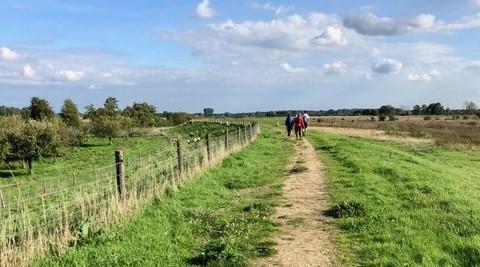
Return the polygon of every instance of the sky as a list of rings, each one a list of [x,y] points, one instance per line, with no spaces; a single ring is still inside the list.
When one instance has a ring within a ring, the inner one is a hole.
[[[359,0],[242,0],[139,0],[135,1],[117,0],[1,0],[0,8],[0,105],[26,107],[32,95],[47,98],[57,111],[65,99],[70,98],[82,108],[91,103],[100,107],[108,96],[115,96],[123,107],[134,102],[147,102],[156,106],[157,110],[200,112],[206,107],[212,107],[217,112],[232,112],[291,109],[321,110],[343,108],[376,108],[384,104],[410,109],[414,104],[440,102],[451,108],[461,108],[466,100],[480,103],[480,0],[405,0],[399,1]]]

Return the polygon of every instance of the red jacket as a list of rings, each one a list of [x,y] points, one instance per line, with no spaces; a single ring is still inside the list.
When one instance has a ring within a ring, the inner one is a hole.
[[[305,127],[303,117],[301,116],[297,116],[296,118],[295,116],[294,123],[294,124],[296,128],[303,128]]]

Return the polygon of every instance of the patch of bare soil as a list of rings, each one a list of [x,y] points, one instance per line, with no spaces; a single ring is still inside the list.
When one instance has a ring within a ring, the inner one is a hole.
[[[272,257],[259,260],[254,266],[337,266],[338,262],[336,259],[334,245],[331,238],[335,228],[333,219],[323,214],[329,209],[329,198],[324,171],[324,167],[320,162],[312,145],[305,139],[298,143],[292,164],[289,178],[287,179],[283,188],[284,204],[277,208],[274,219],[281,224],[280,232],[276,238],[278,253]]]
[[[341,135],[355,137],[365,138],[378,140],[399,142],[403,143],[414,144],[430,144],[434,142],[431,139],[419,138],[402,136],[388,135],[385,131],[381,130],[366,129],[348,128],[326,127],[312,127],[308,129],[314,130],[318,130],[323,132]]]

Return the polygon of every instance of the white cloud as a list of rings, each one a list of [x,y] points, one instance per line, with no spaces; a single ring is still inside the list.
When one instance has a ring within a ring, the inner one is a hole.
[[[7,47],[0,47],[0,58],[6,61],[12,61],[17,59],[18,58],[18,54],[14,51],[10,49]]]
[[[449,23],[439,20],[433,14],[420,14],[406,20],[398,20],[388,17],[379,17],[372,13],[360,13],[347,15],[343,21],[343,25],[348,28],[352,29],[363,35],[380,36],[403,35],[411,32],[432,31],[438,32],[447,31],[445,32],[480,27],[480,13],[473,16],[467,16],[458,21],[453,23]]]
[[[428,14],[420,14],[414,17],[415,18],[410,19],[409,24],[411,27],[416,28],[427,29],[435,27],[437,23],[436,17],[434,15]]]
[[[338,61],[336,62],[324,64],[323,69],[324,69],[324,73],[328,75],[333,75],[340,74],[344,72],[346,68],[346,64],[341,61]]]
[[[35,77],[35,72],[33,68],[32,68],[30,64],[28,64],[23,67],[23,75],[26,77],[31,78]]]
[[[334,24],[338,21],[335,16],[317,13],[306,17],[296,14],[279,19],[274,19],[270,21],[248,21],[236,23],[230,19],[222,23],[210,25],[210,29],[214,31],[206,37],[212,38],[204,43],[208,43],[210,47],[224,43],[232,45],[247,47],[260,47],[269,49],[290,50],[299,50],[318,49],[322,47],[326,47],[340,45],[345,45],[347,41],[340,28]],[[198,40],[193,41],[198,42]]]
[[[423,81],[428,82],[435,78],[440,76],[440,72],[436,70],[433,70],[429,73],[420,74],[416,73],[411,73],[407,76],[407,80],[412,81]]]
[[[375,62],[372,66],[372,71],[376,73],[381,74],[399,73],[403,67],[403,65],[401,62],[391,59],[387,58],[383,58]]]
[[[298,73],[305,72],[306,70],[305,68],[301,68],[297,67],[297,68],[291,66],[291,65],[287,63],[283,63],[279,66],[281,66],[281,68],[287,72],[292,73]]]
[[[396,35],[403,34],[408,32],[408,28],[404,25],[398,23],[391,18],[387,17],[379,17],[374,14],[370,13],[364,14],[350,14],[345,17],[343,21],[343,25],[348,28],[352,29],[361,34],[366,35]]]
[[[232,61],[231,64],[233,66],[239,66],[240,64],[240,62],[238,61]]]
[[[291,10],[293,10],[293,7],[288,6],[283,6],[279,5],[279,6],[273,4],[269,2],[262,3],[257,1],[252,1],[249,3],[249,7],[256,9],[261,9],[273,12],[276,16],[279,16],[284,14],[290,11]]]
[[[214,16],[215,16],[216,11],[212,8],[211,8],[209,0],[202,0],[202,2],[197,5],[196,12],[197,16],[201,18],[210,18]]]
[[[316,45],[346,45],[347,41],[343,35],[343,34],[340,28],[329,26],[321,35],[317,36],[312,39],[312,43]]]
[[[89,90],[100,90],[103,88],[100,86],[98,86],[94,84],[92,84],[87,87]]]
[[[84,77],[85,73],[82,71],[64,70],[62,70],[58,72],[58,74],[59,76],[69,81],[79,81]]]
[[[480,6],[480,0],[471,0],[472,3],[476,5]]]
[[[373,74],[368,72],[368,73],[365,74],[365,78],[368,80],[374,80]]]

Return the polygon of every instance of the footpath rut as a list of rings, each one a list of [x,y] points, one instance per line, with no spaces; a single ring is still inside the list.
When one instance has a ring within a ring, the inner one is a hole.
[[[304,166],[308,169],[302,172],[292,173],[287,179],[283,188],[283,195],[285,199],[285,203],[276,209],[274,220],[281,224],[280,232],[275,239],[277,246],[278,253],[272,257],[261,259],[255,266],[338,266],[338,261],[336,260],[334,246],[332,242],[331,234],[334,229],[333,220],[324,214],[329,207],[329,200],[325,175],[324,176],[325,169],[319,160],[313,146],[305,139],[301,141],[298,141],[292,166]]]

